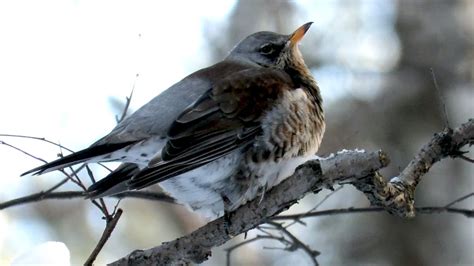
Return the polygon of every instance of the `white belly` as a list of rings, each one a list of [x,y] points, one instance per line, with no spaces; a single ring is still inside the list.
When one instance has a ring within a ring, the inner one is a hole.
[[[243,161],[243,156],[240,150],[236,150],[230,154],[210,163],[190,171],[164,181],[159,184],[163,189],[180,203],[208,218],[215,218],[223,215],[225,210],[232,211],[242,205],[258,196],[261,188],[266,186],[267,190],[276,185],[289,176],[294,173],[296,167],[308,159],[300,157],[288,159],[284,159],[276,163],[272,161],[265,163],[261,163],[249,165],[251,172],[258,177],[245,184],[237,182],[233,179],[234,173]],[[141,168],[146,167],[150,161],[160,152],[165,143],[162,139],[155,138],[140,142],[126,149],[122,149],[108,155],[99,157],[97,161],[118,161],[135,163]],[[223,196],[228,200],[224,203]]]
[[[211,218],[219,216],[223,214],[224,206],[221,194],[229,185],[230,177],[235,170],[239,162],[240,157],[240,153],[235,152],[188,172],[179,175],[159,183],[160,186],[180,203],[201,214],[206,217]]]
[[[266,186],[267,190],[276,185],[292,174],[297,166],[305,162],[308,158],[299,157],[281,161],[277,163],[272,162],[255,166],[253,170],[261,177],[252,181],[252,183],[244,185],[237,182],[232,178],[235,171],[242,160],[240,149],[220,159],[193,170],[159,183],[162,188],[180,203],[197,212],[207,218],[212,219],[223,215],[225,210],[232,211],[242,205],[258,196],[259,192],[259,188]],[[223,195],[227,198],[229,202],[224,202]]]

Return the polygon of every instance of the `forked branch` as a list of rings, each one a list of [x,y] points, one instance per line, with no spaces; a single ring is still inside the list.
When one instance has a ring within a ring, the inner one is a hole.
[[[233,212],[230,224],[222,217],[211,222],[190,234],[147,250],[134,251],[129,255],[109,265],[148,265],[152,264],[161,265],[176,264],[193,262],[198,263],[205,261],[211,254],[211,248],[224,244],[233,237],[256,227],[261,224],[268,222],[270,218],[287,209],[309,192],[317,192],[325,188],[331,187],[336,184],[352,184],[366,195],[373,206],[377,206],[391,213],[404,217],[413,217],[415,213],[414,198],[415,190],[421,178],[435,162],[447,157],[456,157],[463,153],[459,150],[464,146],[474,144],[474,120],[470,118],[468,122],[453,130],[447,129],[435,135],[418,153],[400,175],[387,182],[377,171],[388,165],[389,160],[385,152],[345,151],[321,160],[308,161],[297,169],[293,175],[268,192],[263,200],[256,199],[241,207]],[[449,206],[445,206],[441,211],[456,211]],[[435,210],[420,209],[420,211],[439,211]]]

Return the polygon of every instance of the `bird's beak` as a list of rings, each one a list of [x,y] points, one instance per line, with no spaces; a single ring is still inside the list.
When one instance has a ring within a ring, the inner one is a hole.
[[[303,38],[305,34],[308,30],[312,24],[314,22],[309,22],[301,26],[292,33],[289,38],[290,46],[292,46],[292,47],[299,43],[299,41]]]

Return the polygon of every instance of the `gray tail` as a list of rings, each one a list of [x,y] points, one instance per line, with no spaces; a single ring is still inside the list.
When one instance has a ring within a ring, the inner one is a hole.
[[[38,167],[30,170],[20,175],[22,176],[33,173],[33,174],[38,175],[47,172],[60,169],[76,164],[84,162],[92,158],[110,153],[123,148],[135,142],[125,142],[121,143],[105,144],[102,145],[92,146],[88,148],[69,155],[56,160]]]
[[[136,164],[129,163],[125,163],[120,165],[117,169],[104,178],[93,184],[88,188],[87,194],[86,198],[94,199],[117,194],[128,190],[128,186],[127,184],[130,179],[140,171],[140,170]]]

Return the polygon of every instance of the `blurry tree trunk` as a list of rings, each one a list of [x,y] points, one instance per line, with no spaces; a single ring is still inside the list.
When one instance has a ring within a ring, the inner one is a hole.
[[[445,124],[440,97],[433,83],[430,68],[434,70],[443,95],[447,95],[469,80],[473,67],[468,55],[473,53],[473,39],[466,36],[467,24],[461,24],[458,16],[460,11],[466,3],[461,1],[398,0],[398,15],[396,26],[402,49],[401,57],[398,68],[387,76],[383,91],[373,102],[365,103],[354,100],[347,100],[337,105],[348,114],[335,117],[328,117],[329,125],[326,136],[330,136],[336,132],[345,132],[352,137],[342,140],[325,137],[326,143],[324,151],[328,152],[340,148],[350,148],[354,145],[366,148],[362,143],[386,143],[384,148],[393,158],[389,175],[397,175],[398,167],[405,165],[410,160],[417,143],[422,143],[431,134],[443,128]],[[456,229],[453,217],[430,217],[419,217],[415,220],[403,221],[384,216],[377,220],[359,217],[366,225],[368,230],[375,230],[374,234],[373,245],[355,248],[363,239],[353,239],[340,248],[347,260],[358,262],[374,261],[374,257],[379,257],[379,261],[390,262],[396,265],[428,265],[448,263],[456,260],[452,255],[457,253],[456,245],[463,245],[453,237]],[[416,199],[419,204],[436,201],[442,202],[453,197],[456,193],[442,188],[449,188],[450,178],[457,178],[461,176],[463,162],[451,162],[443,167],[449,168],[443,172],[450,174],[435,180],[430,185],[417,190]],[[447,106],[448,112],[458,106]],[[392,234],[386,235],[381,232],[389,232],[392,227]],[[435,171],[430,173],[432,179],[436,175]],[[352,230],[361,230],[354,225]],[[443,246],[438,246],[440,241],[444,241]],[[467,180],[456,180],[462,184]],[[426,256],[430,249],[433,254]],[[381,246],[377,243],[387,243]]]
[[[371,149],[383,149],[389,153],[392,162],[384,172],[385,176],[395,176],[412,159],[412,155],[428,140],[433,133],[442,130],[445,125],[442,102],[434,85],[430,69],[434,70],[442,94],[445,98],[471,86],[474,74],[474,29],[472,22],[473,2],[468,0],[449,1],[435,0],[399,0],[395,27],[402,51],[396,69],[382,76],[381,93],[369,101],[346,97],[330,105],[326,104],[327,129],[319,155],[326,155],[337,150],[358,148]],[[369,216],[365,215],[352,215],[350,223],[336,223],[332,220],[331,225],[323,230],[332,236],[338,251],[338,262],[354,264],[359,263],[391,263],[397,265],[415,265],[446,264],[458,260],[455,256],[466,249],[465,245],[453,236],[458,229],[455,224],[464,217],[426,216],[407,221],[386,215]],[[245,1],[238,1],[225,29],[210,34],[214,58],[223,58],[230,47],[249,33],[265,29],[289,33],[296,17],[297,5],[290,1]],[[442,167],[449,176],[444,176],[435,169],[429,173],[430,184],[419,188],[416,199],[419,204],[443,204],[464,193],[462,189],[467,180],[462,180],[466,162],[448,160]],[[340,62],[317,62],[321,58],[313,57],[314,51],[305,55],[306,64],[311,68],[324,64],[340,64]],[[358,198],[359,202],[349,196],[337,195],[350,205],[367,205],[367,201],[361,194]],[[353,6],[348,14],[354,16],[360,6],[357,1],[340,1],[341,11],[350,2]],[[448,112],[452,114],[466,104],[450,104],[446,101]],[[466,117],[456,120],[455,116],[450,116],[452,126],[461,123]],[[450,179],[455,177],[460,186],[446,186]],[[345,33],[329,30],[327,34],[336,35]],[[325,39],[314,40],[312,49],[318,49],[316,43]],[[340,17],[334,20],[334,24],[340,23]],[[373,239],[366,241],[367,235],[371,235]],[[279,18],[289,18],[282,22]],[[449,191],[448,187],[457,191]]]
[[[248,0],[241,0],[236,2],[234,9],[228,20],[227,24],[224,29],[220,29],[213,32],[209,29],[213,27],[208,27],[206,36],[210,38],[209,43],[213,43],[211,52],[215,62],[223,59],[227,54],[230,48],[251,33],[260,31],[263,29],[272,29],[276,32],[290,32],[296,28],[291,28],[292,24],[291,22],[295,12],[294,2],[288,1],[256,0],[258,1]]]

